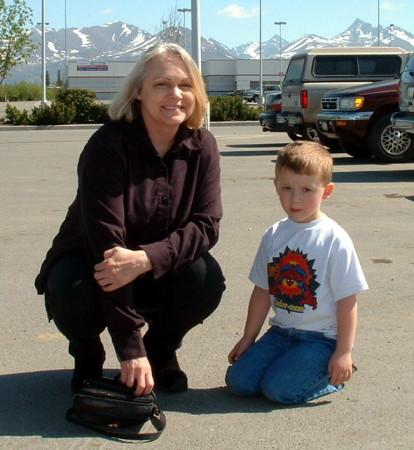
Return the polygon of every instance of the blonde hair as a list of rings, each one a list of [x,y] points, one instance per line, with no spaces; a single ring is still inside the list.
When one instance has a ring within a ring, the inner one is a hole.
[[[317,142],[305,141],[296,141],[286,145],[278,154],[275,172],[276,180],[282,169],[288,169],[297,174],[301,174],[318,176],[325,186],[332,182],[333,159],[328,150],[323,146]]]
[[[116,95],[110,105],[108,113],[111,119],[116,120],[124,120],[131,122],[138,116],[140,116],[140,102],[137,98],[142,88],[145,79],[149,64],[155,57],[165,53],[180,57],[189,73],[193,85],[192,89],[195,97],[195,107],[191,116],[187,120],[185,125],[189,128],[200,128],[204,122],[207,108],[207,96],[203,79],[200,71],[193,59],[186,50],[176,44],[170,43],[162,43],[149,48],[136,63],[127,77],[123,87],[120,92]]]

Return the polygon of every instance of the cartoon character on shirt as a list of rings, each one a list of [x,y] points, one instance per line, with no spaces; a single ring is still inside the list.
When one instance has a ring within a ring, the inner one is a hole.
[[[317,308],[316,288],[320,285],[316,280],[315,270],[313,268],[314,260],[309,260],[306,254],[302,253],[299,249],[293,250],[286,246],[284,253],[279,253],[279,257],[273,257],[268,267],[269,293],[274,296],[276,307],[284,309],[289,312],[294,312],[303,313],[305,305],[310,305],[313,310]]]

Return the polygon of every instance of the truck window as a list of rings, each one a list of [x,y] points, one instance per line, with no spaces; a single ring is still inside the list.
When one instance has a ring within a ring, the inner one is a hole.
[[[357,73],[357,64],[355,56],[328,56],[326,57],[322,56],[320,57],[316,57],[314,61],[313,72],[314,76],[345,76],[343,75],[355,76]]]
[[[284,84],[291,83],[299,83],[301,79],[302,74],[305,62],[305,58],[297,58],[295,59],[291,59],[287,71],[284,81]]]
[[[358,56],[359,72],[360,75],[379,75],[396,76],[400,74],[401,68],[401,59],[395,56]]]

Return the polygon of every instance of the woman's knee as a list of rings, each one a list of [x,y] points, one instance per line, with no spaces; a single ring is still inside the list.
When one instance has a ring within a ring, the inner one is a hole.
[[[225,288],[224,277],[218,262],[210,255],[206,254],[195,261],[187,270],[180,274],[173,276],[165,280],[171,293],[173,292],[173,306],[179,310],[185,309],[187,315],[193,316],[195,321],[199,323],[213,313],[220,303]]]
[[[190,292],[198,292],[202,296],[210,298],[216,298],[221,299],[222,294],[226,288],[224,276],[220,266],[216,259],[211,254],[207,253],[196,260],[186,271],[182,273],[182,277],[183,283]]]

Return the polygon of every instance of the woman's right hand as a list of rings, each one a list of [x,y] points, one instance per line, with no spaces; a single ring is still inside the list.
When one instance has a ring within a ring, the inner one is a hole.
[[[153,389],[154,383],[150,363],[146,357],[143,357],[121,362],[121,382],[130,388],[135,386],[135,395],[140,396],[149,395]]]
[[[104,252],[104,260],[94,266],[95,271],[94,276],[97,282],[105,292],[110,292],[120,288],[131,282],[141,275],[148,271],[152,270],[151,262],[146,253],[142,250],[138,250],[134,251],[120,247],[115,247]]]

